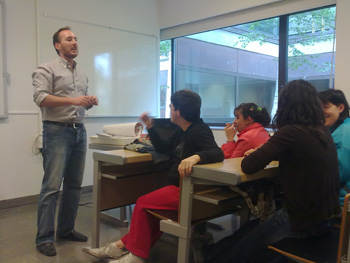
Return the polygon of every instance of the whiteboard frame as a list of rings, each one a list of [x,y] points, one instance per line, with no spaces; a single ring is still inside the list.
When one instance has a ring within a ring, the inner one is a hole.
[[[0,73],[1,74],[0,81],[0,107],[2,107],[0,110],[0,118],[7,118],[8,116],[8,102],[7,98],[8,78],[9,76],[7,72],[7,68],[6,45],[6,20],[5,3],[4,1],[0,1],[0,9],[1,14],[0,25],[0,34],[1,38],[0,45],[0,53],[1,51],[0,58],[0,62],[2,67]]]

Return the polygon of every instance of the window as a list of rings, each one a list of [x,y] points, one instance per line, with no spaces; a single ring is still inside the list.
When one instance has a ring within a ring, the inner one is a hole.
[[[278,91],[287,81],[303,78],[314,84],[318,90],[324,90],[333,86],[334,72],[334,45],[335,7],[326,7],[326,8],[272,18],[181,37],[173,39],[172,53],[173,61],[168,64],[168,72],[173,71],[173,91],[184,89],[190,89],[200,94],[202,101],[202,110],[201,115],[205,122],[212,125],[219,125],[234,120],[233,110],[241,103],[253,102],[262,107],[266,107],[273,117],[277,109]],[[172,45],[168,44],[169,51]]]
[[[335,14],[336,10],[335,6],[330,8],[325,8],[297,14],[289,16],[288,39],[288,81],[301,78],[306,80],[313,84],[318,91],[323,91],[334,85],[334,77],[335,37]]]
[[[171,40],[160,41],[160,76],[159,80],[160,84],[160,117],[164,118],[165,117],[169,117],[170,115],[170,111],[168,105],[170,104],[171,88]]]

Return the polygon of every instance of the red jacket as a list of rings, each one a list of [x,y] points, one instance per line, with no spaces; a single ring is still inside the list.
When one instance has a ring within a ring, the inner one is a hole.
[[[233,141],[223,144],[221,148],[224,153],[225,159],[233,158],[238,157],[243,157],[245,152],[251,149],[254,149],[259,147],[270,139],[270,135],[260,123],[254,123],[246,128],[237,135],[238,139],[237,141]]]

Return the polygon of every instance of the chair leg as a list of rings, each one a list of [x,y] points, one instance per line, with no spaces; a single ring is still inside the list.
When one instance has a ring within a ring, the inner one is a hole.
[[[243,208],[239,210],[240,224],[241,227],[243,225],[250,220],[251,212],[249,208],[247,207],[245,208]]]

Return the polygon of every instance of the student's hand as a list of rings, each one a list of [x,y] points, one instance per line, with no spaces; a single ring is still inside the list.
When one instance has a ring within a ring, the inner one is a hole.
[[[224,129],[227,139],[228,142],[233,141],[235,136],[237,132],[237,131],[233,124],[231,123],[226,123],[226,127]]]
[[[90,105],[98,105],[98,98],[95,96],[90,96]]]
[[[244,155],[245,156],[247,156],[254,152],[261,147],[264,143],[260,145],[256,148],[255,149],[251,149],[245,152]]]
[[[180,176],[183,177],[188,176],[190,175],[192,171],[192,167],[199,162],[200,162],[200,156],[196,154],[195,154],[181,161],[181,162],[178,167],[178,171]]]
[[[247,156],[256,151],[258,148],[254,148],[256,149],[251,149],[245,152],[244,155],[245,156]]]
[[[147,129],[149,129],[153,126],[152,121],[152,117],[151,119],[148,115],[148,112],[144,112],[146,113],[141,114],[141,116],[139,117],[141,121],[145,124]]]

